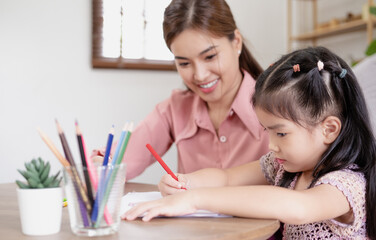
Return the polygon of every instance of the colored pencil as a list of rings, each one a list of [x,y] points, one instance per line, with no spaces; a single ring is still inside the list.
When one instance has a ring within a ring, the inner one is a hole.
[[[88,166],[87,162],[91,159],[87,159],[86,154],[83,143],[83,138],[81,130],[78,125],[77,119],[75,122],[76,130],[76,134],[79,147],[80,155],[81,156],[82,168],[86,185],[86,187],[90,204],[92,206],[94,202],[92,188],[90,179],[89,174],[89,173],[93,170],[88,168]]]
[[[91,218],[92,222],[96,222],[98,213],[98,209],[102,200],[104,191],[104,187],[108,162],[109,157],[111,150],[114,134],[114,126],[112,126],[108,135],[107,143],[106,145],[106,149],[103,161],[101,174],[96,196],[94,203],[93,212],[92,210]]]
[[[52,142],[47,136],[48,135],[44,134],[39,128],[37,129],[42,139],[47,145],[50,149],[55,155],[61,163],[65,168],[72,179],[73,181],[72,171],[71,171],[69,162],[67,161],[57,149]],[[83,216],[83,221],[87,226],[89,225],[86,211],[85,206],[82,200],[78,199],[79,208],[82,216]],[[76,194],[79,195],[79,190],[75,187]]]
[[[122,161],[124,154],[130,138],[131,134],[133,130],[133,123],[132,121],[128,127],[128,130],[126,131],[126,135],[122,148],[118,157],[116,161],[116,164],[119,165]]]
[[[171,170],[167,165],[157,153],[152,147],[150,144],[147,144],[146,147],[148,148],[151,153],[156,159],[169,175],[173,177],[177,182],[178,180],[177,176],[171,171]],[[181,188],[184,189],[186,190],[186,188]]]
[[[119,155],[123,141],[127,132],[128,124],[127,122],[124,126],[119,139],[117,145],[115,152],[115,153],[113,156],[112,162],[109,164],[112,166],[114,166]],[[113,167],[109,167],[108,170],[108,174],[107,172],[104,186],[103,190],[108,188],[108,184],[112,175]],[[105,206],[104,212],[104,216],[107,223],[110,225],[111,224],[107,222],[112,220],[113,219],[109,219],[108,213],[107,206]]]
[[[54,154],[60,162],[64,167],[70,166],[69,162],[63,156],[58,150],[46,134],[44,134],[38,127],[37,130],[39,133],[42,139]]]
[[[115,165],[118,157],[119,156],[122,144],[122,143],[124,140],[126,134],[128,130],[128,125],[129,125],[127,121],[124,126],[119,139],[117,145],[115,152],[115,155],[114,153],[113,158],[111,164],[114,165]]]
[[[125,138],[125,136],[127,133],[128,127],[128,123],[126,123],[122,131],[119,139],[117,145],[114,156],[113,157],[112,162],[109,164],[112,166],[116,165],[117,159],[120,153],[121,148]],[[108,169],[108,174],[107,172],[104,186],[103,190],[104,189],[106,189],[108,185],[108,183],[110,179],[113,169],[114,168],[110,167]]]
[[[92,187],[97,188],[98,177],[94,167],[91,159],[88,155],[86,149],[86,145],[84,139],[82,135],[81,129],[79,127],[77,121],[76,123],[76,133],[79,133],[76,135],[81,137],[80,138],[82,145],[82,151],[81,148],[80,146],[81,160],[82,158],[83,157],[85,158],[85,161],[81,164],[83,164],[83,166],[87,167]],[[83,151],[84,156],[81,155]],[[80,144],[80,141],[79,142]]]
[[[69,146],[64,133],[60,125],[56,119],[56,123],[59,135],[63,148],[65,155],[71,166],[71,167],[73,178],[72,180],[78,194],[77,195],[78,200],[80,205],[80,208],[83,221],[85,227],[91,226],[90,225],[89,220],[87,215],[91,213],[92,208],[89,202],[89,200],[86,192],[82,185],[82,181],[81,181],[77,171],[73,157],[69,148]],[[82,203],[79,202],[82,200],[85,207],[84,209],[81,207]]]
[[[85,180],[89,182],[89,184],[87,184],[87,186],[91,193],[90,194],[88,189],[88,191],[89,199],[92,206],[93,206],[94,202],[94,194],[91,190],[91,186],[96,192],[98,185],[98,178],[96,170],[93,164],[91,159],[88,155],[86,149],[86,145],[77,121],[76,122],[76,132],[78,131],[79,135],[77,133],[77,137],[78,136],[81,135],[82,149],[82,151],[80,146],[81,158],[82,160],[82,152],[84,153],[85,161],[85,163],[83,163],[83,166],[86,166],[87,170],[86,172],[84,170],[84,174],[85,174],[89,173],[89,177],[90,177],[89,181],[87,180],[87,176],[85,176]],[[104,213],[105,220],[108,225],[111,225],[113,222],[112,218],[106,206]],[[90,197],[91,195],[91,199],[90,201]],[[80,140],[79,143],[80,144]]]
[[[94,224],[94,227],[99,227],[100,222],[103,214],[103,210],[104,210],[111,192],[113,184],[116,178],[117,172],[121,163],[122,160],[129,141],[133,128],[133,123],[131,122],[127,132],[121,148],[120,153],[116,161],[116,163],[113,170],[108,183],[108,186],[106,187],[104,195],[98,210],[97,220]]]
[[[107,166],[109,158],[111,151],[113,141],[114,133],[114,126],[111,127],[113,128],[111,128],[109,133],[107,142],[106,146],[106,150],[103,161],[103,166]]]

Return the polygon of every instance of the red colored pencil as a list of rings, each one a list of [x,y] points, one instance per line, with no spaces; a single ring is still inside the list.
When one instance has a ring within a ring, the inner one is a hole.
[[[150,144],[147,144],[146,146],[152,154],[156,159],[169,175],[173,177],[177,182],[178,180],[178,178],[177,177],[166,164],[162,159],[152,147]],[[184,189],[186,190],[186,188],[181,188]]]

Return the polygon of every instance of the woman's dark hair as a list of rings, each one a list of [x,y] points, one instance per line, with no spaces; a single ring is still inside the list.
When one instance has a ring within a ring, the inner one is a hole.
[[[172,0],[169,6],[165,9],[163,27],[165,41],[169,49],[173,40],[186,29],[192,29],[206,32],[216,37],[226,37],[231,41],[235,38],[234,32],[237,28],[236,24],[230,9],[226,2],[223,0]],[[246,70],[255,79],[259,76],[262,71],[262,69],[258,62],[257,62],[243,42],[241,54],[239,60],[239,67],[241,71]]]
[[[284,56],[260,75],[256,82],[255,92],[253,96],[253,105],[275,115],[292,121],[306,127],[314,126],[329,116],[335,116],[339,118],[342,124],[341,130],[336,140],[331,144],[315,167],[313,173],[313,180],[310,186],[312,188],[319,178],[330,172],[346,168],[352,164],[356,164],[359,168],[353,170],[363,172],[367,181],[366,192],[366,203],[367,233],[369,238],[376,239],[376,169],[375,165],[376,159],[376,142],[372,130],[368,112],[362,91],[351,68],[339,57],[324,47],[317,47],[298,50]],[[284,187],[288,187],[297,173],[286,172],[279,184]],[[319,60],[323,62],[323,69],[319,72],[318,65]],[[294,71],[294,65],[299,64],[300,71]]]

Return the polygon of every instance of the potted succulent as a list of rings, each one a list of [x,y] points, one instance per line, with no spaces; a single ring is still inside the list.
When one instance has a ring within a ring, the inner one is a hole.
[[[18,186],[17,190],[18,202],[20,213],[22,232],[27,235],[47,235],[56,233],[60,231],[62,212],[62,188],[60,187],[61,177],[59,177],[60,171],[54,175],[50,175],[50,163],[38,158],[26,163],[25,164],[25,170],[17,170],[26,180],[26,182],[15,180]]]

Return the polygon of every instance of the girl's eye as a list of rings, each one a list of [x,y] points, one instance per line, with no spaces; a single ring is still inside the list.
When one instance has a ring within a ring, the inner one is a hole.
[[[277,133],[277,136],[282,137],[286,136],[288,134],[284,133]]]
[[[265,129],[264,127],[264,131],[267,131],[266,127]]]
[[[213,59],[216,55],[217,54],[213,54],[208,56],[207,55],[206,59],[209,60]]]

